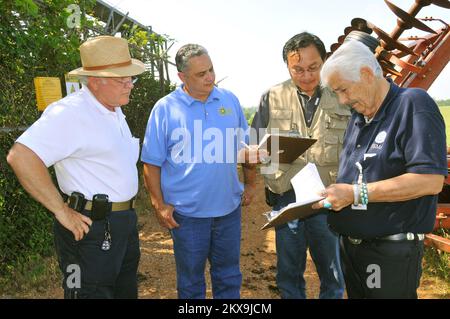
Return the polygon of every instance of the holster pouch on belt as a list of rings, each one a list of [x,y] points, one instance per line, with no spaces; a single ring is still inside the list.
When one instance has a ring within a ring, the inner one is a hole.
[[[93,196],[92,205],[92,212],[91,219],[95,221],[105,219],[108,214],[112,211],[112,204],[108,199],[108,195],[102,194],[97,194]]]
[[[266,204],[272,207],[276,205],[276,194],[271,191],[268,187],[265,187],[265,196]]]
[[[70,196],[68,206],[72,209],[76,211],[81,213],[84,209],[86,202],[86,200],[83,194],[78,192],[73,192]]]

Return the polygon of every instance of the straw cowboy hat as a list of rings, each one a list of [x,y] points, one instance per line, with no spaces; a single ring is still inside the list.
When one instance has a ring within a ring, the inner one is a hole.
[[[80,47],[80,52],[82,64],[82,67],[71,71],[68,75],[81,76],[110,77],[127,77],[137,75],[142,73],[145,71],[145,67],[143,63],[136,59],[132,59],[129,52],[128,43],[126,39],[110,36],[98,36],[83,43]]]

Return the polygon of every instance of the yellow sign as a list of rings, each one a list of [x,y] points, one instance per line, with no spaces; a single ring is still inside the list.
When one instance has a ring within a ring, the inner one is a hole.
[[[57,77],[35,77],[34,80],[35,89],[36,93],[37,105],[39,111],[43,111],[50,104],[62,98],[62,95],[60,79]]]

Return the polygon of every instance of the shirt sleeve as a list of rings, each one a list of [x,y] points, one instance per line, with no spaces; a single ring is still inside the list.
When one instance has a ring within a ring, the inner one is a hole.
[[[74,154],[80,147],[80,139],[77,135],[77,130],[80,128],[76,126],[79,121],[73,120],[78,116],[72,107],[67,105],[57,103],[47,107],[47,108],[40,118],[19,137],[16,142],[24,145],[31,149],[44,163],[48,168],[57,162]]]
[[[406,170],[409,173],[426,174],[437,174],[446,176],[448,171],[447,168],[447,156],[445,125],[443,118],[435,102],[427,94],[423,94],[415,99],[414,103],[420,103],[424,106],[415,110],[412,119],[408,126],[406,135],[410,137],[406,139],[404,151],[405,152]]]
[[[165,114],[163,105],[157,103],[151,112],[148,122],[144,139],[141,156],[141,161],[150,164],[161,167],[166,160],[167,148],[167,120]]]

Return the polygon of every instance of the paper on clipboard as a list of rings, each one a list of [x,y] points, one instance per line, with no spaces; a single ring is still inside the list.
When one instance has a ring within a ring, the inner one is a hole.
[[[325,187],[321,179],[316,166],[312,163],[309,163],[291,179],[291,183],[294,189],[296,196],[296,202],[288,205],[277,212],[270,212],[265,214],[269,220],[261,229],[265,229],[279,225],[295,219],[299,219],[308,217],[320,211],[318,210],[314,210],[311,206],[315,203],[325,198],[319,195],[321,191],[325,189]]]

